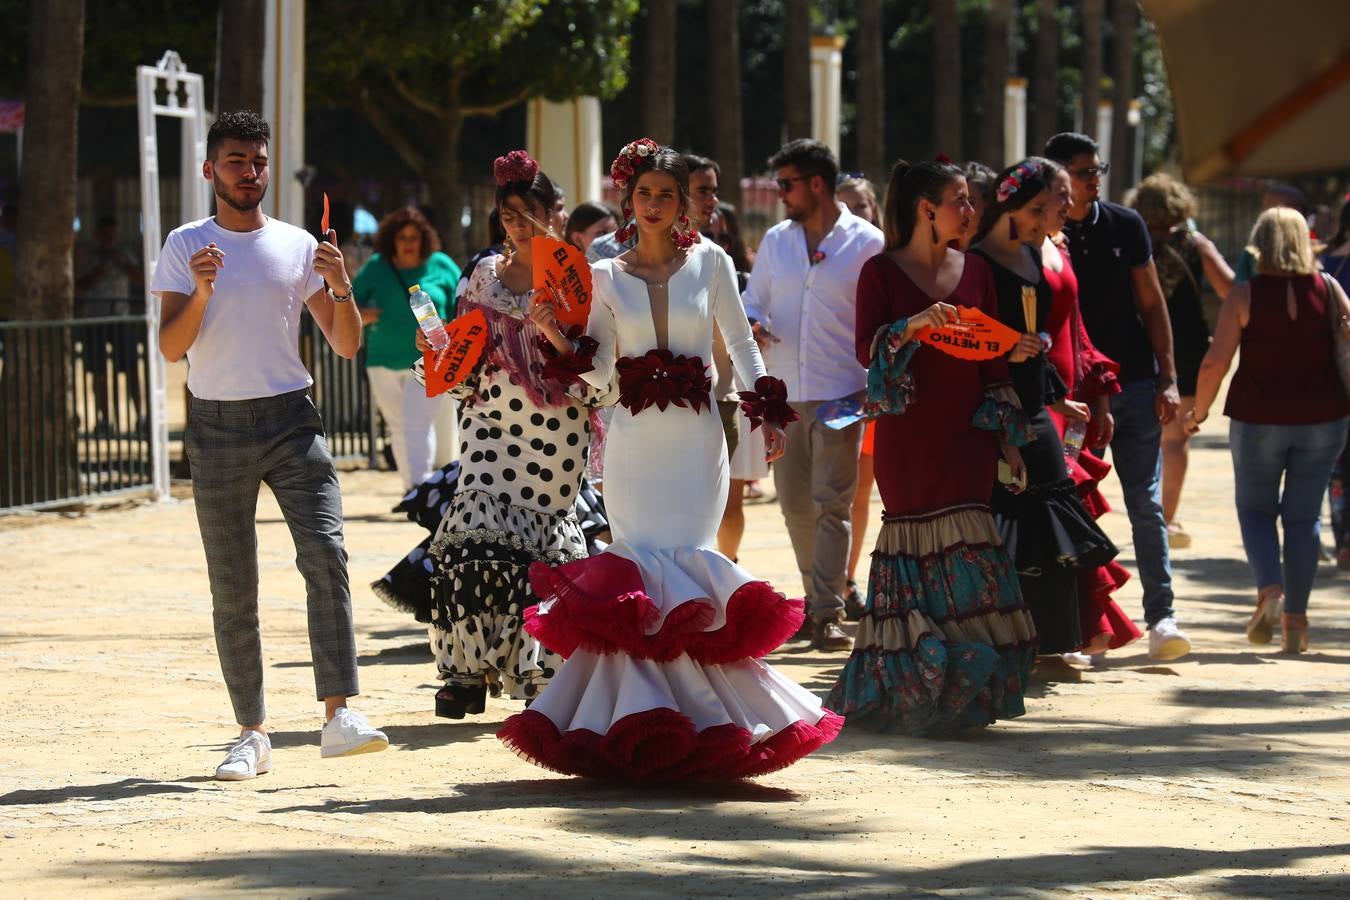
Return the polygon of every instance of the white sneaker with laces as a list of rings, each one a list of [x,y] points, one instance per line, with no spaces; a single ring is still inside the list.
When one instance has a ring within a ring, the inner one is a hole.
[[[1178,626],[1175,617],[1169,616],[1159,621],[1149,628],[1149,657],[1154,660],[1167,661],[1179,659],[1191,651],[1191,642]]]
[[[226,758],[216,769],[215,776],[216,780],[231,781],[248,780],[271,770],[271,746],[269,737],[264,733],[250,730],[241,735],[228,752]]]
[[[372,727],[364,715],[341,706],[330,721],[323,727],[321,737],[321,757],[330,758],[380,751],[388,748],[388,738],[384,733]]]

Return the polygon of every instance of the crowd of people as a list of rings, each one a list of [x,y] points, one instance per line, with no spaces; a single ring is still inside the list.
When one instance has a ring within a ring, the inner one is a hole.
[[[524,701],[497,736],[536,765],[586,777],[665,781],[743,778],[785,767],[831,740],[845,725],[917,735],[956,735],[1024,714],[1027,682],[1036,660],[1093,657],[1147,635],[1151,659],[1178,660],[1192,649],[1178,621],[1169,550],[1187,539],[1176,515],[1188,436],[1202,428],[1237,347],[1244,352],[1229,395],[1238,518],[1257,588],[1249,639],[1305,651],[1321,499],[1345,442],[1348,403],[1336,348],[1350,337],[1350,303],[1337,279],[1350,252],[1345,222],[1318,270],[1305,219],[1284,207],[1266,211],[1253,229],[1246,281],[1190,225],[1195,203],[1182,184],[1158,175],[1139,185],[1132,209],[1099,197],[1105,165],[1091,137],[1060,133],[1037,155],[996,172],[976,163],[896,162],[882,196],[816,140],[792,140],[769,160],[785,215],[750,252],[732,207],[718,201],[718,163],[640,139],[625,145],[609,169],[622,206],[582,203],[567,216],[559,188],[523,150],[495,160],[494,241],[460,272],[416,210],[395,211],[381,224],[376,252],[351,278],[332,232],[321,243],[257,210],[266,182],[267,123],[241,112],[212,125],[204,174],[214,182],[219,213],[171,233],[152,287],[164,297],[162,352],[192,359],[188,445],[225,677],[242,733],[216,775],[247,779],[272,765],[262,704],[253,513],[259,483],[272,486],[297,542],[309,596],[317,696],[327,703],[324,756],[383,749],[388,739],[346,704],[357,688],[338,485],[294,347],[294,319],[306,304],[339,354],[354,355],[365,327],[373,396],[390,424],[408,515],[431,532],[374,589],[427,625],[439,677],[434,712],[455,719],[484,712],[489,693]],[[481,358],[450,392],[458,411],[458,460],[437,469],[424,382],[433,351],[406,306],[412,285],[426,289],[444,316],[482,315],[489,335]],[[739,564],[743,488],[769,465],[805,597],[795,601]],[[533,237],[569,240],[591,261],[592,301],[585,326],[563,325],[553,298],[533,290]],[[1143,630],[1111,597],[1129,576],[1099,519],[1109,508],[1098,487],[1114,468],[1122,488],[1143,596]],[[762,661],[792,640],[841,656],[839,677],[823,702]],[[950,353],[925,337],[968,326],[969,309],[1012,329],[1008,348],[976,358]],[[865,581],[858,577],[873,483],[883,504]],[[1200,303],[1204,279],[1224,298],[1212,344]]]

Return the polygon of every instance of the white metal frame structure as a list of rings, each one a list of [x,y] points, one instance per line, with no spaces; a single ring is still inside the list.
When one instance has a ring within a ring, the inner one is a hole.
[[[168,434],[165,362],[157,347],[160,313],[160,298],[149,290],[165,235],[161,220],[157,131],[158,117],[176,118],[182,121],[180,219],[182,223],[204,218],[209,214],[211,191],[200,170],[206,155],[206,123],[203,80],[200,74],[190,73],[176,51],[168,50],[156,65],[137,67],[142,211],[141,219],[146,293],[146,316],[149,344],[147,351],[150,386],[148,401],[151,420],[151,438],[154,497],[161,501],[169,496]],[[157,95],[162,87],[165,91],[165,102],[158,102]]]

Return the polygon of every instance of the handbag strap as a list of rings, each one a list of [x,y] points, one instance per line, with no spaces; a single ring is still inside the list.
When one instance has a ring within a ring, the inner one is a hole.
[[[388,265],[397,281],[403,289],[406,294],[409,289],[408,283],[402,278],[401,274],[390,257],[382,257]]]
[[[1196,293],[1197,298],[1203,297],[1203,290],[1190,266],[1180,252],[1169,244],[1164,242],[1161,245],[1181,266]]]

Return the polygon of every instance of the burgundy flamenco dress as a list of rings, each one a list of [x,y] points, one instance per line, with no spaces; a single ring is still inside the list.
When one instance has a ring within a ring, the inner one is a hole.
[[[1045,328],[1053,340],[1048,359],[1068,388],[1071,398],[1090,405],[1100,397],[1119,393],[1118,365],[1094,347],[1083,325],[1077,299],[1078,283],[1067,250],[1056,245],[1056,251],[1064,263],[1058,273],[1046,264],[1045,277],[1053,293],[1053,300]],[[1104,565],[1079,572],[1080,619],[1084,646],[1096,650],[1117,649],[1141,637],[1141,631],[1111,596],[1130,578],[1128,571],[1113,559]],[[1094,518],[1098,519],[1112,509],[1100,490],[1100,483],[1112,469],[1110,463],[1090,453],[1082,452],[1074,459],[1065,459],[1082,504]],[[1067,422],[1052,409],[1050,414],[1062,438]],[[1094,445],[1098,433],[1091,423],[1083,446]]]
[[[977,728],[1024,714],[1024,691],[1038,640],[1033,619],[1021,596],[1017,574],[991,514],[989,502],[995,484],[1000,434],[1012,445],[1023,445],[1030,437],[1003,358],[977,362],[956,358],[920,341],[901,342],[908,319],[934,303],[887,254],[871,258],[861,269],[857,292],[856,340],[858,361],[869,367],[866,412],[876,418],[874,469],[885,512],[869,570],[868,591],[853,651],[825,703],[855,726],[918,735],[937,735]],[[947,302],[998,315],[990,267],[980,258],[965,256],[963,274]]]
[[[764,774],[789,765],[834,738],[843,722],[813,695],[760,660],[794,634],[804,617],[803,600],[790,600],[713,548],[729,485],[726,444],[704,361],[710,358],[715,321],[739,376],[756,391],[741,394],[753,423],[766,419],[785,426],[793,417],[782,382],[767,376],[740,301],[733,264],[723,250],[707,242],[694,245],[682,267],[663,286],[649,285],[609,259],[593,267],[594,297],[583,350],[558,359],[594,390],[616,389],[619,398],[604,441],[605,503],[614,540],[602,554],[559,565],[535,564],[529,574],[540,603],[526,611],[526,632],[566,659],[545,691],[527,710],[508,719],[497,736],[530,762],[559,772],[604,779],[665,782],[736,779]]]

